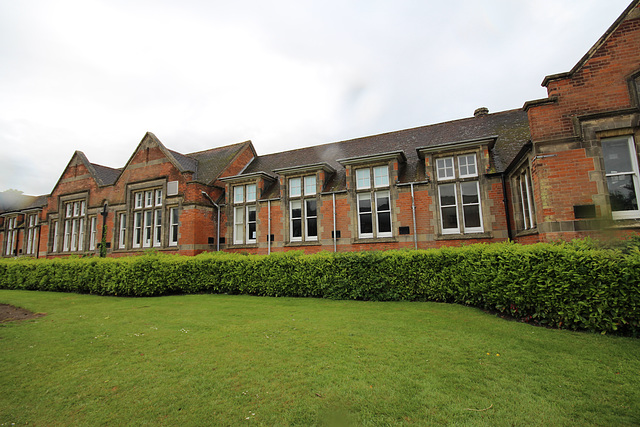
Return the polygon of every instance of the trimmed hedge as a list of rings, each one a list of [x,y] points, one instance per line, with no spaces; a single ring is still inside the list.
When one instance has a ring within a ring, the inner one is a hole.
[[[614,249],[597,246],[587,240],[572,243],[523,245],[510,243],[473,245],[429,250],[407,251],[302,254],[297,252],[278,253],[267,256],[251,256],[225,253],[208,253],[193,257],[169,256],[154,254],[123,258],[69,258],[44,260],[22,259],[0,261],[0,288],[69,292],[141,297],[183,293],[217,293],[387,301],[409,300],[458,303],[501,312],[532,322],[555,327],[639,336],[640,332],[640,251],[633,245]]]

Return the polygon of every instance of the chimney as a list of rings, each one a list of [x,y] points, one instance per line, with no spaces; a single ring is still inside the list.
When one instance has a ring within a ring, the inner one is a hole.
[[[474,112],[474,117],[478,117],[485,116],[489,113],[489,111],[487,107],[478,107]]]

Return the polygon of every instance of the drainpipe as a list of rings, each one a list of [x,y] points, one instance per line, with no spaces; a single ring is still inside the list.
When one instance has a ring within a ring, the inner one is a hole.
[[[336,200],[335,193],[332,194],[333,208],[333,239],[334,253],[337,252],[337,245],[336,224]]]
[[[412,181],[411,185],[411,189],[412,209],[413,231],[414,239],[414,249],[418,249],[417,233],[416,224],[416,209],[414,193],[414,184]]]
[[[512,239],[512,234],[510,220],[510,213],[508,203],[506,184],[504,171],[501,175],[501,179],[503,194],[503,202],[505,211],[508,240],[511,241]]]
[[[205,191],[201,191],[202,195],[203,195],[209,200],[212,205],[216,207],[217,211],[216,232],[216,251],[220,251],[220,206],[214,202],[210,196]]]
[[[270,239],[271,233],[271,200],[267,200],[268,206],[268,233],[267,237],[268,247],[268,254],[272,253],[271,252],[271,237]]]
[[[38,232],[36,250],[36,259],[40,258],[39,257],[39,247],[40,243],[41,235],[42,228],[40,222],[38,222]],[[39,216],[38,219],[39,221]]]
[[[107,227],[106,220],[107,222],[108,208],[108,204],[104,202],[103,210],[101,213],[103,220],[102,230],[101,234],[100,253],[100,257],[106,257],[107,253],[106,243]]]

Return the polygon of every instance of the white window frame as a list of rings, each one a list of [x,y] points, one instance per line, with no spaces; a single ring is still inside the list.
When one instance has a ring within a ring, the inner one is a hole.
[[[77,200],[73,201],[65,202],[64,214],[65,212],[64,224],[63,247],[63,252],[79,252],[84,251],[85,221],[86,213],[86,200]]]
[[[126,247],[126,234],[127,226],[126,222],[127,214],[125,213],[120,213],[119,216],[119,225],[118,244],[118,248],[121,249],[125,249]]]
[[[153,243],[153,247],[162,247],[162,209],[156,209],[153,214],[153,238],[152,236]]]
[[[31,255],[36,253],[37,251],[38,238],[37,234],[38,218],[38,214],[29,214],[27,217],[27,246],[26,251],[27,255]]]
[[[601,142],[603,145],[609,142],[619,141],[625,139],[627,143],[628,150],[628,154],[630,158],[631,170],[620,172],[616,171],[609,173],[606,172],[606,165],[605,168],[605,184],[609,192],[608,178],[612,177],[629,176],[630,174],[635,189],[636,203],[639,209],[620,211],[613,211],[613,206],[611,206],[612,212],[612,217],[614,220],[631,219],[635,219],[640,218],[640,169],[638,165],[638,157],[633,136],[629,135],[625,136],[603,139]],[[603,151],[603,158],[604,156],[604,149]]]
[[[528,167],[518,174],[515,183],[517,188],[516,189],[520,198],[520,208],[522,216],[522,223],[520,224],[524,230],[532,229],[536,227],[533,194],[533,190],[531,187],[531,178],[529,169]]]
[[[15,217],[10,217],[6,219],[6,240],[5,255],[10,256],[14,255],[13,251],[13,247],[15,244],[17,236],[17,216],[13,216]]]
[[[149,189],[136,190],[133,194],[134,205],[131,211],[133,217],[131,238],[132,248],[136,249],[156,247],[162,247],[163,225],[162,214],[164,203],[164,191],[160,188],[147,188]],[[119,243],[119,248],[122,249],[126,246],[125,241],[126,231],[123,233],[121,224],[120,234],[123,238]]]
[[[466,234],[476,234],[484,232],[484,224],[482,204],[482,197],[479,182],[479,170],[477,158],[477,153],[463,154],[438,158],[435,160],[436,168],[438,196],[438,205],[440,221],[440,230],[443,235]],[[465,207],[478,205],[478,211],[480,226],[476,227],[466,227]],[[465,203],[462,186],[462,184],[476,183],[477,202],[469,203]],[[445,228],[444,219],[444,209],[455,208],[456,216],[456,227]],[[450,204],[442,205],[442,188],[453,186],[453,192],[455,201],[455,205]]]
[[[90,235],[89,246],[89,250],[95,250],[96,248],[97,223],[97,218],[98,217],[94,216],[90,218]]]
[[[362,239],[383,238],[393,237],[393,211],[390,187],[390,169],[389,165],[381,165],[370,167],[358,168],[355,170],[356,192],[356,212],[357,218],[358,238]],[[381,216],[388,213],[391,228],[389,232],[380,232]],[[370,217],[371,223],[371,233],[366,233],[362,231],[362,222],[365,217]],[[388,198],[389,204],[389,210],[378,210],[378,200],[384,197]],[[370,207],[370,211],[363,210],[365,200],[369,202]]]
[[[301,242],[306,241],[313,242],[318,241],[318,214],[317,187],[317,178],[315,174],[298,177],[293,177],[288,179],[289,185],[289,236],[290,242]],[[308,203],[312,201],[315,203],[315,215],[310,215]],[[312,235],[309,233],[311,221],[315,221],[315,226],[316,234]],[[299,222],[300,236],[294,236],[294,224]],[[300,216],[294,217],[294,210],[299,210]]]
[[[251,204],[246,206],[246,242],[249,244],[253,244],[257,242],[257,208],[255,204]],[[254,215],[254,220],[251,220],[251,211]],[[253,226],[253,236],[251,232]]]
[[[58,234],[59,222],[60,221],[56,220],[52,222],[53,224],[53,236],[52,253],[54,253],[58,252]]]
[[[456,184],[460,189],[460,197],[462,216],[462,224],[465,233],[483,233],[484,231],[482,217],[483,219],[482,210],[482,206],[480,194],[480,190],[479,181],[465,181]],[[470,207],[473,206],[478,206],[478,211],[480,226],[476,227],[467,227],[466,222],[465,207]],[[475,184],[475,188],[477,197],[477,202],[465,203],[463,191],[463,186],[466,184]]]
[[[458,194],[457,187],[456,183],[447,183],[438,185],[438,203],[440,211],[440,227],[442,231],[442,234],[460,234],[460,215],[458,205]],[[444,217],[443,210],[446,208],[455,208],[456,216],[456,228],[444,228]],[[455,201],[454,205],[443,205],[442,200],[441,189],[446,186],[452,186],[454,190],[453,192]]]
[[[446,180],[455,179],[455,165],[454,156],[440,158],[436,159],[437,180],[440,181]]]
[[[257,185],[254,184],[233,185],[233,205],[232,209],[233,219],[233,229],[232,233],[233,244],[237,245],[248,244],[255,244],[257,241]],[[250,221],[250,213],[255,212],[255,220]],[[251,228],[254,227],[254,232],[251,236]]]
[[[169,242],[169,246],[173,247],[178,245],[179,233],[179,210],[176,206],[169,209],[170,219]]]

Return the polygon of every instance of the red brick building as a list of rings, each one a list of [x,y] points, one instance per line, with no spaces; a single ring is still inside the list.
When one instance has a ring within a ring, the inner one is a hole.
[[[309,252],[425,248],[466,243],[514,240],[522,243],[579,237],[602,232],[633,233],[640,230],[638,147],[640,139],[640,0],[635,0],[593,47],[569,72],[545,77],[543,84],[549,92],[546,99],[526,102],[521,109],[490,114],[481,107],[470,118],[262,156],[258,155],[250,141],[185,155],[168,149],[151,133],[146,134],[125,166],[117,170],[89,162],[82,152],[75,153],[49,195],[0,201],[0,246],[3,256],[32,256],[45,257],[98,254],[102,241],[108,256],[133,255],[149,250],[191,255],[206,251],[224,250],[263,254],[294,249]]]

